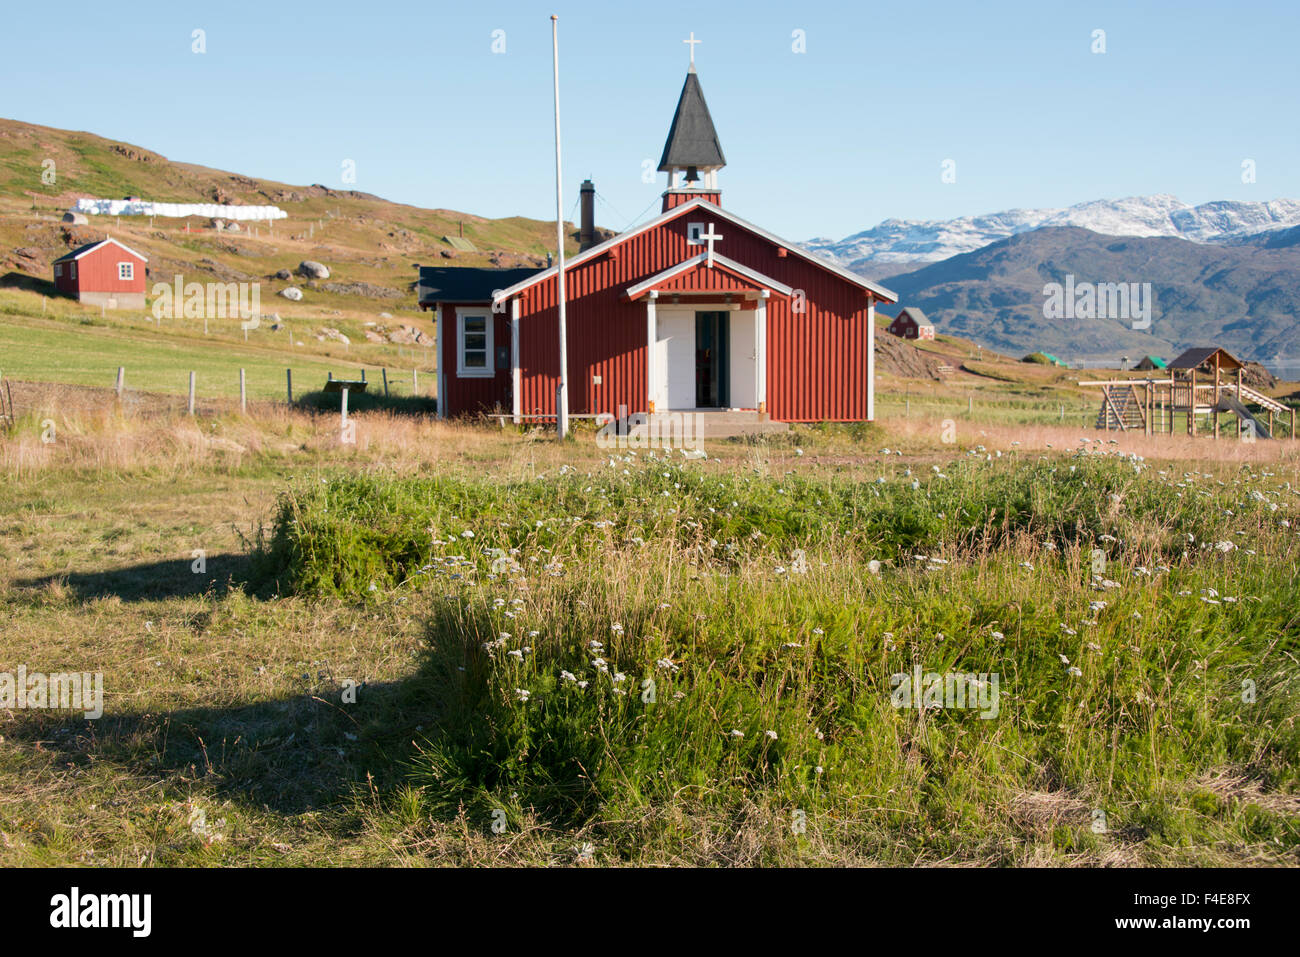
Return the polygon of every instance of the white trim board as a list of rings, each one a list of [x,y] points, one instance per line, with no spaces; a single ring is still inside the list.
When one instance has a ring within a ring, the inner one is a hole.
[[[696,198],[665,212],[641,225],[630,229],[590,248],[565,262],[566,272],[579,265],[640,234],[697,209],[706,208],[709,215],[720,217],[827,271],[832,273],[890,303],[896,303],[899,298],[897,294],[846,269],[811,253],[799,246],[783,239],[702,198]],[[557,264],[498,292],[492,302],[503,301],[536,284],[558,274]]]
[[[494,359],[493,313],[490,308],[485,307],[478,309],[456,309],[456,374],[458,378],[491,378],[495,376]],[[465,323],[466,319],[483,319],[485,339],[485,364],[483,368],[464,366],[465,348]]]
[[[77,255],[65,260],[73,262],[97,250],[106,244],[111,243],[126,251],[126,252],[147,263],[149,259],[115,239],[110,237],[106,239],[94,244]]]
[[[761,287],[765,287],[787,296],[792,295],[794,291],[792,287],[766,276],[727,257],[715,252],[712,257],[715,264],[752,281]],[[635,299],[658,284],[706,263],[708,257],[708,253],[701,253],[661,272],[627,289],[626,294],[629,299]],[[690,294],[692,290],[680,290],[681,294]]]

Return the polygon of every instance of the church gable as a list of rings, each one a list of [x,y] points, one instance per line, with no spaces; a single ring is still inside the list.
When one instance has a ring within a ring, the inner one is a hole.
[[[712,249],[726,259],[793,288],[832,288],[864,300],[868,293],[878,301],[894,302],[898,298],[890,291],[784,241],[709,202],[698,199],[672,209],[652,221],[586,251],[566,264],[566,300],[573,306],[586,296],[603,295],[614,289],[621,295],[629,288]],[[552,267],[502,291],[497,297],[500,302],[519,295],[527,311],[555,303],[556,268]],[[716,236],[711,243],[699,234]]]

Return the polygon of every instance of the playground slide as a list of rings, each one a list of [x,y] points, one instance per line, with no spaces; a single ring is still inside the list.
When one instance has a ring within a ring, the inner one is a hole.
[[[1254,433],[1257,438],[1270,439],[1271,435],[1264,423],[1251,414],[1245,405],[1231,395],[1221,394],[1216,410],[1220,412],[1231,412],[1238,416],[1240,420],[1253,423]]]

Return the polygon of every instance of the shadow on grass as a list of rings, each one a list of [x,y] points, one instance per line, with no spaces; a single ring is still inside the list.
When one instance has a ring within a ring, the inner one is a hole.
[[[399,415],[418,417],[434,416],[437,411],[437,401],[434,397],[404,394],[383,395],[381,385],[378,392],[348,393],[348,407],[350,412],[384,411]],[[327,413],[339,413],[341,409],[341,394],[335,392],[315,391],[306,393],[296,399],[295,404],[303,409]],[[368,388],[375,389],[377,384],[371,382]]]
[[[166,560],[92,572],[67,572],[16,581],[18,587],[38,589],[61,585],[72,591],[77,599],[84,601],[115,596],[124,601],[143,601],[211,595],[221,598],[233,589],[248,585],[250,594],[256,590],[250,584],[253,580],[253,558],[250,554],[231,553],[205,556],[203,571],[194,571],[195,559]]]
[[[0,276],[0,288],[26,290],[50,297],[59,297],[63,296],[52,281],[42,278],[34,277],[27,274],[14,271],[10,271]]]
[[[417,677],[397,683],[359,685],[354,704],[343,704],[341,685],[311,675],[299,679],[304,689],[300,694],[229,707],[200,707],[153,713],[113,713],[113,688],[105,688],[105,715],[92,721],[68,712],[15,711],[13,721],[0,724],[6,739],[58,755],[60,766],[74,768],[111,762],[140,776],[157,778],[178,786],[206,785],[223,798],[284,814],[298,814],[335,806],[364,789],[387,792],[401,782],[422,718],[433,705],[429,683]]]
[[[196,787],[245,807],[292,815],[327,809],[346,810],[356,799],[385,799],[408,780],[418,747],[450,748],[463,734],[458,715],[466,709],[462,682],[447,684],[464,658],[464,644],[446,632],[447,620],[429,622],[429,643],[411,674],[393,682],[360,683],[360,677],[313,668],[311,673],[268,674],[252,665],[245,679],[234,683],[245,703],[153,710],[139,704],[135,690],[104,687],[103,717],[88,721],[80,711],[22,710],[0,711],[0,733],[10,745],[18,743],[56,756],[55,765],[75,773],[92,765],[113,765],[131,774],[186,792]],[[294,691],[261,698],[258,687],[271,682]],[[159,697],[174,699],[180,689],[174,686],[158,689]]]

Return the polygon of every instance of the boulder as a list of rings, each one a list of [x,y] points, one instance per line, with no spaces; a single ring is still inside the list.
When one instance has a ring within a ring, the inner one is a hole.
[[[328,268],[319,262],[307,260],[300,263],[297,270],[299,275],[303,276],[310,279],[327,279],[331,276]]]
[[[303,297],[302,291],[296,287],[290,286],[280,291],[280,295],[292,301],[300,301]]]
[[[274,275],[274,279],[285,280],[289,280],[291,277],[291,272],[287,269],[279,269]]]

